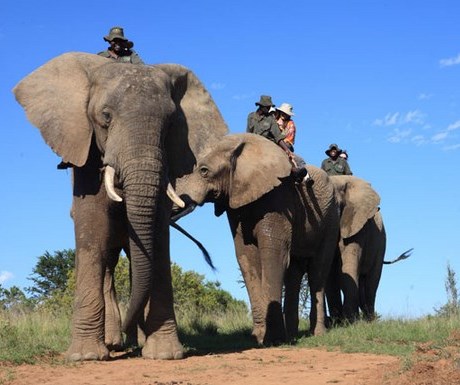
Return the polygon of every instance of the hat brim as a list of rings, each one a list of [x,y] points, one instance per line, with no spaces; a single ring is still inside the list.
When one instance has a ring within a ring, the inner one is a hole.
[[[292,113],[286,111],[279,108],[277,108],[275,107],[276,110],[282,112],[287,115],[292,117],[293,116],[296,114]]]
[[[124,37],[116,36],[112,37],[108,36],[104,36],[104,38],[103,38],[106,42],[110,42],[114,40],[114,39],[118,39],[126,41],[128,41],[128,39]]]
[[[271,107],[275,107],[275,105],[273,104],[262,104],[258,102],[255,103],[256,106]]]

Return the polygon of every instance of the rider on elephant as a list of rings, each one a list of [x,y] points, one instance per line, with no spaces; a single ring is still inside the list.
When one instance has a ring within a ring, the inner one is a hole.
[[[340,156],[342,151],[337,144],[330,144],[329,148],[325,152],[328,157],[322,161],[321,168],[329,175],[353,175],[349,165],[346,159]]]
[[[308,173],[306,167],[297,167],[296,163],[293,161],[294,155],[284,140],[285,136],[282,132],[276,120],[270,113],[270,109],[274,107],[271,96],[261,94],[259,102],[254,103],[258,107],[256,111],[252,112],[248,115],[246,132],[260,135],[276,143],[285,151],[293,165],[292,173],[291,174],[296,182],[299,183],[306,178],[308,179]]]
[[[121,62],[136,64],[145,64],[140,57],[132,48],[135,44],[133,42],[128,40],[124,35],[123,27],[117,27],[110,28],[109,35],[103,37],[104,41],[111,43],[107,50],[99,52],[98,55],[115,60]]]

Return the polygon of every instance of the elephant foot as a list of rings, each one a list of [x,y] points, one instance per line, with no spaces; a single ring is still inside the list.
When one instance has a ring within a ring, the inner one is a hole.
[[[94,339],[76,339],[74,338],[69,348],[66,353],[66,359],[73,362],[80,361],[92,361],[99,360],[104,361],[109,359],[109,351],[106,346],[102,341],[98,341]]]
[[[183,346],[180,343],[176,334],[170,335],[159,335],[153,334],[148,337],[142,350],[142,357],[150,359],[171,360],[175,360],[182,359],[184,356]]]
[[[252,333],[253,338],[255,339],[258,345],[263,346],[264,344],[265,334],[266,332],[265,327],[261,326],[254,326]]]
[[[105,344],[109,351],[119,351],[123,350],[123,341],[122,337],[121,332],[117,331],[111,331],[106,330],[105,335]]]
[[[258,327],[254,327],[252,335],[260,346],[278,346],[285,342],[286,339],[282,329],[273,329],[271,328],[267,330],[267,328],[263,326]]]

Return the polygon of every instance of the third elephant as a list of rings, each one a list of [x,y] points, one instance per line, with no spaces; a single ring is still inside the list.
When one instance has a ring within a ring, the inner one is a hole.
[[[375,316],[375,298],[381,276],[386,246],[386,235],[382,217],[379,207],[380,197],[370,184],[364,180],[353,176],[332,176],[331,179],[334,185],[341,215],[340,224],[340,237],[337,249],[337,254],[333,264],[327,290],[327,298],[330,315],[334,321],[345,321],[352,322],[358,318],[360,308],[366,320],[372,320]],[[343,304],[341,297],[343,292]]]

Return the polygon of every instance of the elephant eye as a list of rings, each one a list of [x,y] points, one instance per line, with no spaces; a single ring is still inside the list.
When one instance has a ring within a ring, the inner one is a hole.
[[[110,112],[106,110],[103,110],[102,113],[102,117],[103,115],[104,122],[106,125],[110,124],[111,120],[112,120],[112,116]]]
[[[200,174],[203,178],[207,178],[209,171],[209,169],[205,166],[201,166],[199,170]]]

